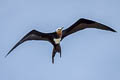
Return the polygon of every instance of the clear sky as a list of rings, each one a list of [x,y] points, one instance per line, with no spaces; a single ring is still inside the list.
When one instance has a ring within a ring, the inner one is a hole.
[[[0,80],[120,80],[120,0],[58,0],[4,0],[0,0],[0,34],[1,38],[0,43]],[[55,31],[59,27],[63,27],[67,28],[80,18],[84,18],[89,19],[105,24],[118,31],[118,33],[115,33],[107,31],[95,29],[89,29],[83,30],[65,38],[61,43],[62,51],[62,58],[59,58],[59,54],[56,55],[55,60],[55,64],[52,64],[51,58],[53,46],[49,42],[41,41],[32,41],[26,42],[17,47],[7,58],[3,58],[11,48],[26,34],[33,29],[43,32],[51,32]]]

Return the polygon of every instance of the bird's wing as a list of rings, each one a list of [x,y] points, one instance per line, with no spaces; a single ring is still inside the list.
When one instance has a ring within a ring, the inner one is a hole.
[[[94,28],[99,29],[106,30],[114,32],[117,32],[115,30],[107,26],[97,22],[90,20],[82,18],[80,19],[71,26],[68,28],[64,30],[63,29],[63,34],[62,39],[67,36],[71,34],[80,30],[82,30],[88,28]]]
[[[30,40],[42,40],[51,41],[49,39],[49,35],[46,33],[39,32],[35,30],[33,30],[30,32],[21,39],[13,48],[9,51],[5,57],[7,57],[10,53],[12,51],[18,46],[24,42]]]

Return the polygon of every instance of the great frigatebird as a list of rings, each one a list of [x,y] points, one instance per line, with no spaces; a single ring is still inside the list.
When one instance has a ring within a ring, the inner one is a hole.
[[[80,19],[72,25],[66,29],[64,31],[62,26],[62,28],[58,28],[55,32],[50,33],[46,33],[40,32],[36,30],[33,30],[31,31],[20,40],[7,54],[6,56],[10,54],[10,52],[14,50],[15,48],[21,44],[26,41],[33,40],[43,40],[48,41],[52,44],[54,48],[53,47],[52,58],[52,63],[54,63],[54,59],[55,55],[57,52],[60,53],[60,58],[61,56],[61,49],[60,42],[67,36],[71,34],[80,30],[82,30],[88,28],[94,28],[99,29],[106,30],[114,32],[116,32],[115,30],[107,26],[102,24],[95,21],[90,20],[82,18]]]

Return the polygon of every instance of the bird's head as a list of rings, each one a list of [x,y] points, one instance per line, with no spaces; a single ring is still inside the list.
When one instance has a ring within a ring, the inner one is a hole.
[[[62,32],[62,31],[64,27],[60,27],[62,28],[58,28],[57,27],[56,32]]]
[[[58,35],[62,35],[62,31],[64,27],[60,27],[62,28],[58,28],[57,27],[56,32]]]

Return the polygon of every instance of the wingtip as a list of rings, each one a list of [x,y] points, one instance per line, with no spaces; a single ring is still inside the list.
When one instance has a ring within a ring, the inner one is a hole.
[[[7,58],[8,54],[3,57]]]
[[[117,31],[112,31],[115,32],[117,33]]]
[[[5,58],[9,55],[12,50],[10,50],[5,56]]]
[[[118,32],[116,30],[112,29],[110,30],[113,32]]]
[[[115,29],[113,32],[117,32]]]
[[[107,27],[109,31],[116,32],[118,32],[112,28],[111,28],[107,26],[105,27]]]

